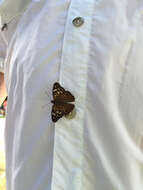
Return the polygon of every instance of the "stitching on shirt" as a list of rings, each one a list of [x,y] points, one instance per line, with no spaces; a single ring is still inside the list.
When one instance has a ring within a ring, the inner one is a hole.
[[[122,72],[121,83],[119,89],[119,104],[120,104],[122,96],[123,92],[122,94],[123,89],[126,84],[125,85],[125,81],[127,77],[128,71],[128,67],[130,63],[129,64],[129,60],[128,62],[130,56],[133,49],[134,40],[133,42],[132,40],[130,47],[128,51],[128,54],[127,54],[124,66],[125,67],[123,73]]]
[[[128,56],[127,54],[124,66],[125,67],[121,78],[121,82],[119,90],[119,105],[121,102],[122,97],[123,93],[121,92],[123,92],[123,88],[129,84],[126,84],[126,79],[128,75],[128,67],[130,63],[129,62],[131,61],[128,61],[130,56],[132,53],[133,48],[135,40],[135,39],[133,36],[132,39],[130,47],[128,51]],[[143,10],[137,10],[135,15],[133,24],[135,28],[138,26],[139,22],[141,23],[139,24],[143,24],[143,21],[140,20],[142,20],[141,17],[143,18]],[[134,31],[133,30],[131,35],[134,35],[132,36],[137,35],[133,33],[135,32],[136,34],[136,28]]]

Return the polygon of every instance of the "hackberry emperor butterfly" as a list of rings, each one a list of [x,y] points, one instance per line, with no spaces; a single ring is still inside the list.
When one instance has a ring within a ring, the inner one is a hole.
[[[53,103],[52,111],[51,114],[52,120],[53,122],[57,122],[58,120],[64,116],[66,116],[70,113],[71,113],[75,106],[72,104],[68,102],[74,102],[75,100],[74,96],[68,91],[67,91],[57,82],[55,82],[53,86],[53,100],[50,102]]]

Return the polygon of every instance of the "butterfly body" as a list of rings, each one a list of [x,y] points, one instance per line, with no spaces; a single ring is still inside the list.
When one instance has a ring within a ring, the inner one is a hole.
[[[56,104],[69,103],[63,100],[53,100],[50,102]]]
[[[52,111],[51,114],[52,120],[53,122],[57,122],[58,120],[64,116],[66,116],[70,113],[71,113],[75,106],[73,106],[75,105],[70,103],[70,102],[74,102],[75,100],[74,96],[68,91],[66,91],[58,82],[54,83],[53,88],[53,100],[50,102],[53,103]]]

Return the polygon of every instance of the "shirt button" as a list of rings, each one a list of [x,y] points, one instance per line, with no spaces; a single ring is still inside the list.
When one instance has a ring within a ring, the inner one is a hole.
[[[72,22],[75,27],[80,27],[82,24],[83,26],[84,20],[82,17],[76,17],[75,20],[74,18]]]
[[[71,119],[75,118],[76,114],[76,110],[74,106],[74,109],[71,111],[73,112],[71,112],[67,115],[65,117],[70,120]]]

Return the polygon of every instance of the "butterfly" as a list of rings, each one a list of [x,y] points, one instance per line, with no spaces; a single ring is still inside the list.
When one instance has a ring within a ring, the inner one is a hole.
[[[53,100],[50,102],[54,104],[53,105],[51,113],[52,120],[53,122],[57,122],[58,120],[64,116],[66,116],[71,113],[75,106],[73,106],[75,105],[68,102],[73,102],[75,101],[75,97],[68,91],[67,91],[57,82],[55,82],[53,86]]]

